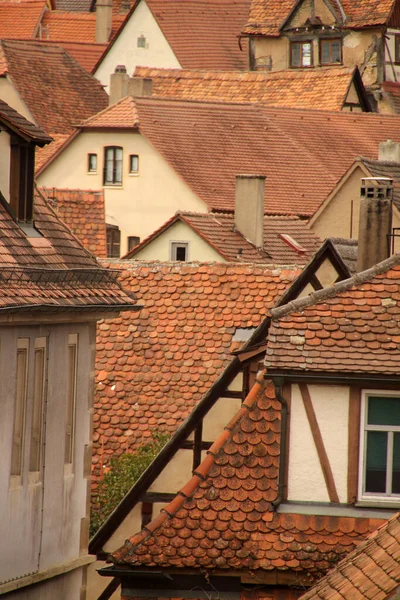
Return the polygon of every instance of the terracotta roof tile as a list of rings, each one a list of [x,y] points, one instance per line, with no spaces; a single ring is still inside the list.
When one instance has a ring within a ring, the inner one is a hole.
[[[265,73],[257,72],[245,72],[241,73],[216,71],[191,71],[175,69],[157,69],[149,67],[136,67],[135,76],[151,78],[153,82],[152,95],[162,97],[167,97],[185,100],[202,100],[214,102],[257,102],[266,105],[299,108],[312,108],[322,110],[341,110],[346,99],[349,87],[353,77],[354,70],[345,68],[335,69],[330,68],[304,71],[282,71]]]
[[[37,174],[64,145],[64,144],[70,140],[73,134],[56,134],[52,134],[53,141],[49,144],[43,147],[36,150],[35,163],[35,170]]]
[[[42,188],[40,190],[57,215],[69,228],[89,252],[98,258],[106,258],[107,254],[106,242],[105,208],[103,191],[61,189],[53,188],[50,189]]]
[[[271,503],[278,495],[277,479],[279,466],[280,418],[279,404],[275,399],[272,384],[267,384],[266,391],[256,382],[245,402],[249,410],[237,420],[227,441],[225,433],[220,436],[223,442],[215,457],[209,452],[201,467],[206,479],[195,483],[192,495],[188,499],[181,493],[161,511],[160,515],[139,534],[131,538],[110,557],[114,563],[161,568],[239,569],[250,570],[257,576],[257,570],[290,570],[296,573],[298,584],[310,583],[337,562],[383,521],[364,518],[317,516],[302,514],[273,513]],[[171,552],[171,539],[180,541]]]
[[[17,39],[28,38],[32,38],[36,37],[42,15],[46,8],[46,4],[45,0],[29,0],[20,2],[0,2],[0,38]]]
[[[302,600],[322,599],[337,600],[352,600],[358,598],[368,600],[385,600],[393,597],[393,593],[397,590],[400,584],[400,517],[398,513],[362,542],[331,571],[317,583],[314,587],[301,597]]]
[[[123,258],[129,259],[134,258],[140,250],[146,246],[162,232],[178,220],[185,222],[191,227],[219,252],[223,258],[229,261],[234,261],[272,264],[303,264],[309,260],[320,244],[319,238],[309,230],[304,222],[294,217],[266,217],[264,223],[264,247],[262,251],[258,249],[236,230],[233,215],[227,214],[207,213],[203,214],[199,213],[180,212],[147,238]],[[295,240],[304,251],[296,251],[282,238],[280,234],[288,234]]]
[[[238,40],[242,28],[248,17],[250,0],[183,0],[148,0],[147,4],[171,47],[181,66],[186,69],[200,68],[205,69],[239,70],[246,69],[248,64],[247,47],[246,41],[242,41],[242,50],[240,50]]]
[[[337,372],[393,374],[399,371],[399,354],[400,332],[397,319],[400,314],[400,297],[398,292],[400,277],[400,255],[397,254],[373,268],[358,274],[354,277],[312,294],[308,297],[291,302],[285,307],[274,309],[266,358],[266,365],[272,370],[280,369]]]
[[[0,45],[0,76],[6,74],[10,76],[15,87],[39,126],[49,134],[65,134],[72,130],[73,126],[106,107],[108,103],[108,96],[98,81],[90,75],[64,50],[58,46],[33,41],[1,40]]]
[[[111,263],[112,267],[121,269],[119,279],[124,288],[136,294],[139,303],[144,305],[140,315],[128,314],[118,320],[104,322],[98,329],[96,392],[95,398],[94,465],[98,466],[103,441],[106,461],[112,456],[136,447],[150,436],[153,427],[173,433],[219,376],[231,359],[230,347],[236,328],[253,328],[259,325],[268,310],[299,273],[298,269],[281,269],[247,264],[169,263],[137,263]],[[126,423],[114,424],[112,417],[125,414]],[[102,419],[107,414],[107,423]]]
[[[55,10],[53,11],[47,11],[43,17],[41,24],[41,29],[38,37],[55,42],[78,42],[95,43],[96,39],[96,16],[95,12],[70,12]],[[122,24],[125,18],[123,15],[113,15],[111,39],[116,33]]]
[[[36,144],[43,145],[48,145],[52,139],[48,136],[38,127],[26,119],[4,101],[0,100],[0,116],[3,123],[8,125],[12,130],[16,132],[22,137],[28,138],[28,139]]]
[[[123,98],[114,104],[106,108],[101,112],[82,122],[80,126],[83,128],[125,128],[137,128],[139,124],[139,118],[136,106],[135,101],[132,97],[128,96],[128,97]]]
[[[46,44],[56,44],[61,47],[67,52],[90,74],[99,60],[107,46],[107,44],[93,43],[74,41],[59,41],[55,42],[41,39],[39,43]]]
[[[248,22],[243,31],[249,34],[273,36],[279,36],[281,27],[289,16],[291,12],[297,4],[297,0],[251,0],[251,5]],[[383,25],[387,23],[391,14],[392,8],[395,0],[340,0],[346,19],[344,25],[347,28],[361,28],[369,26]],[[339,23],[342,21],[340,6],[336,6]]]

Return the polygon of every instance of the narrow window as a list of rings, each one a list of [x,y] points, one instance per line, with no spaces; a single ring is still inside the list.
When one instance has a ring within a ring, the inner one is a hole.
[[[69,336],[68,343],[67,370],[66,409],[65,447],[65,464],[73,463],[74,447],[75,419],[76,407],[77,366],[77,352],[78,336],[74,334]]]
[[[93,173],[97,172],[97,154],[89,153],[88,156],[88,172]]]
[[[365,394],[363,416],[364,421],[361,454],[362,485],[361,494],[362,498],[400,496],[400,397],[387,395],[378,392]]]
[[[140,237],[138,236],[128,236],[128,251],[130,251],[140,243]]]
[[[190,258],[188,257],[189,243],[187,242],[171,242],[171,246],[170,259],[173,261],[186,261]]]
[[[42,462],[44,402],[45,395],[46,351],[46,338],[38,338],[35,343],[34,368],[33,406],[30,451],[30,458],[29,471],[36,472],[41,470]]]
[[[107,248],[107,257],[112,258],[120,258],[120,241],[121,235],[120,230],[118,226],[106,224]]]
[[[400,64],[400,35],[396,35],[394,36],[395,50],[395,62],[396,64]]]
[[[140,48],[146,48],[146,38],[142,33],[137,39],[137,47]]]
[[[11,467],[11,475],[22,475],[24,438],[27,391],[28,363],[29,339],[19,339],[17,347],[16,384],[16,389],[14,413],[13,435],[12,442]]]
[[[104,164],[104,176],[103,181],[104,185],[122,185],[122,147],[105,147]]]
[[[139,170],[139,159],[138,155],[130,155],[129,170],[130,174],[137,174]]]
[[[313,63],[312,56],[312,41],[302,41],[300,42],[291,42],[291,67],[296,68],[311,67]]]
[[[321,39],[320,42],[320,65],[325,65],[342,64],[342,39]]]

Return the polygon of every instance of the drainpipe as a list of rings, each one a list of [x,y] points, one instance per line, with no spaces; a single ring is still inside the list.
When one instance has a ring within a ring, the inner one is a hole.
[[[287,456],[286,452],[287,446],[287,429],[289,412],[287,400],[283,397],[282,390],[284,381],[283,378],[272,379],[275,389],[275,393],[276,399],[281,403],[281,423],[280,446],[279,468],[278,481],[278,497],[271,503],[275,511],[283,501],[285,485],[285,478],[284,474],[287,460]],[[264,376],[267,377],[268,373]]]

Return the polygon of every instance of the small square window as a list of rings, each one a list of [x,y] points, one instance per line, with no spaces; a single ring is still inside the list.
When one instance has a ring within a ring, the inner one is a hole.
[[[138,236],[128,236],[128,251],[130,251],[137,246],[140,242],[140,237]]]
[[[146,48],[146,38],[142,33],[137,39],[137,47],[140,48]]]
[[[139,159],[138,155],[130,155],[129,168],[130,175],[131,174],[137,174],[139,170]]]
[[[88,156],[88,172],[94,173],[92,172],[97,172],[97,154],[89,153]]]
[[[188,261],[189,257],[188,258],[189,242],[171,242],[171,250],[170,255],[172,261]]]

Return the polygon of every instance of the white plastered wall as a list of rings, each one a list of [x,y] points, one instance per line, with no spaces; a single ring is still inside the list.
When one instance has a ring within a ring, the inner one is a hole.
[[[140,133],[130,132],[103,132],[89,131],[80,133],[37,179],[40,186],[76,189],[103,189],[103,162],[105,146],[121,146],[123,150],[123,186],[104,186],[106,213],[106,223],[119,226],[121,232],[121,256],[127,252],[127,236],[138,236],[143,239],[171,218],[177,210],[187,210],[197,212],[207,212],[207,207],[181,179],[166,161]],[[129,154],[139,154],[139,171],[137,175],[129,175]],[[96,173],[87,173],[88,153],[96,153],[98,157],[98,169]]]
[[[157,237],[134,256],[134,260],[154,260],[167,261],[171,260],[170,247],[171,249],[171,242],[185,242],[189,244],[188,251],[188,261],[204,261],[209,262],[213,261],[226,262],[224,258],[208,243],[190,227],[186,223],[180,222],[175,223]]]
[[[385,81],[393,81],[397,82],[400,81],[400,65],[394,64],[396,55],[395,52],[395,35],[400,35],[400,30],[393,29],[389,29],[386,33],[385,48]]]
[[[288,500],[298,501],[329,502],[329,497],[312,434],[298,385],[292,385],[292,393],[290,423]],[[331,468],[336,488],[340,502],[347,503],[348,436],[349,387],[344,386],[326,386],[310,385],[309,390],[315,413]]]
[[[163,68],[182,68],[145,1],[142,0],[132,15],[122,31],[99,66],[94,75],[104,86],[109,86],[110,75],[114,72],[117,65],[126,65],[128,75],[133,75],[136,66],[145,66]],[[146,39],[146,48],[137,47],[137,38],[143,35]]]

